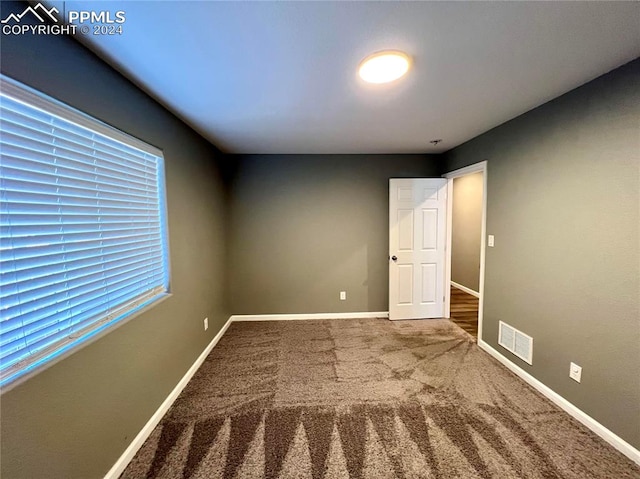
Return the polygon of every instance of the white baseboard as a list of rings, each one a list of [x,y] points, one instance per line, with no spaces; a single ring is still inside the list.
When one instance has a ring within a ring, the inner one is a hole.
[[[509,360],[487,343],[480,339],[478,342],[478,346],[499,361],[526,382],[558,406],[595,433],[616,449],[633,461],[640,465],[640,451],[628,443],[584,412],[560,395]]]
[[[478,298],[480,297],[480,296],[479,292],[477,292],[469,288],[459,284],[451,280],[450,284],[454,287]]]
[[[358,312],[336,313],[319,313],[297,314],[276,314],[254,315],[232,315],[230,321],[234,322],[255,321],[271,321],[294,320],[332,319],[355,319],[378,318],[389,318],[388,310],[384,312]]]
[[[107,479],[117,479],[122,473],[132,459],[177,398],[195,373],[199,368],[213,348],[224,334],[228,328],[231,322],[231,317],[224,325],[196,360],[175,387],[123,453],[113,466],[104,477]]]

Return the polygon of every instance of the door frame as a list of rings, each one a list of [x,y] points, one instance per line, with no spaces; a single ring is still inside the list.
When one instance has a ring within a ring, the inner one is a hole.
[[[487,196],[487,167],[488,161],[485,160],[478,163],[446,173],[442,177],[447,179],[447,192],[448,190],[446,213],[447,211],[446,228],[445,276],[445,303],[444,308],[445,318],[450,318],[450,304],[451,296],[450,292],[451,284],[452,236],[453,200],[453,179],[479,172],[483,173],[482,211],[481,228],[481,245],[480,258],[479,297],[478,320],[478,342],[482,337],[485,271],[486,237]]]

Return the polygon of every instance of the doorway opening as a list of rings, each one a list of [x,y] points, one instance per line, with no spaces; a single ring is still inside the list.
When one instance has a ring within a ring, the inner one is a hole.
[[[445,317],[451,320],[471,335],[477,340],[482,337],[482,324],[484,281],[486,222],[487,160],[443,175],[448,181],[447,222],[447,246],[445,280]]]

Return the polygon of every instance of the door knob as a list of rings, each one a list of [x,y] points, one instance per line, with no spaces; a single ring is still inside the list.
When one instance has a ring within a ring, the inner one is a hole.
[[[396,257],[395,255],[391,257],[391,260],[396,261],[397,261],[397,255]]]

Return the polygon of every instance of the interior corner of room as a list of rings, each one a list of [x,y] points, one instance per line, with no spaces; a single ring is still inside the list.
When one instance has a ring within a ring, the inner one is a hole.
[[[565,93],[449,149],[419,153],[336,154],[226,154],[132,81],[80,42],[68,36],[4,35],[0,47],[2,73],[164,150],[171,268],[171,297],[2,394],[2,477],[104,477],[172,394],[219,339],[234,317],[342,315],[389,313],[389,178],[445,178],[451,187],[450,274],[446,295],[465,293],[468,306],[481,316],[475,324],[479,346],[591,427],[635,458],[640,458],[640,65],[637,57]],[[499,345],[500,322],[533,339],[532,361],[528,362]],[[2,2],[2,17],[24,9],[24,2]],[[569,378],[569,365],[576,362],[584,371],[580,384]],[[456,313],[473,330],[473,321],[463,306]]]

